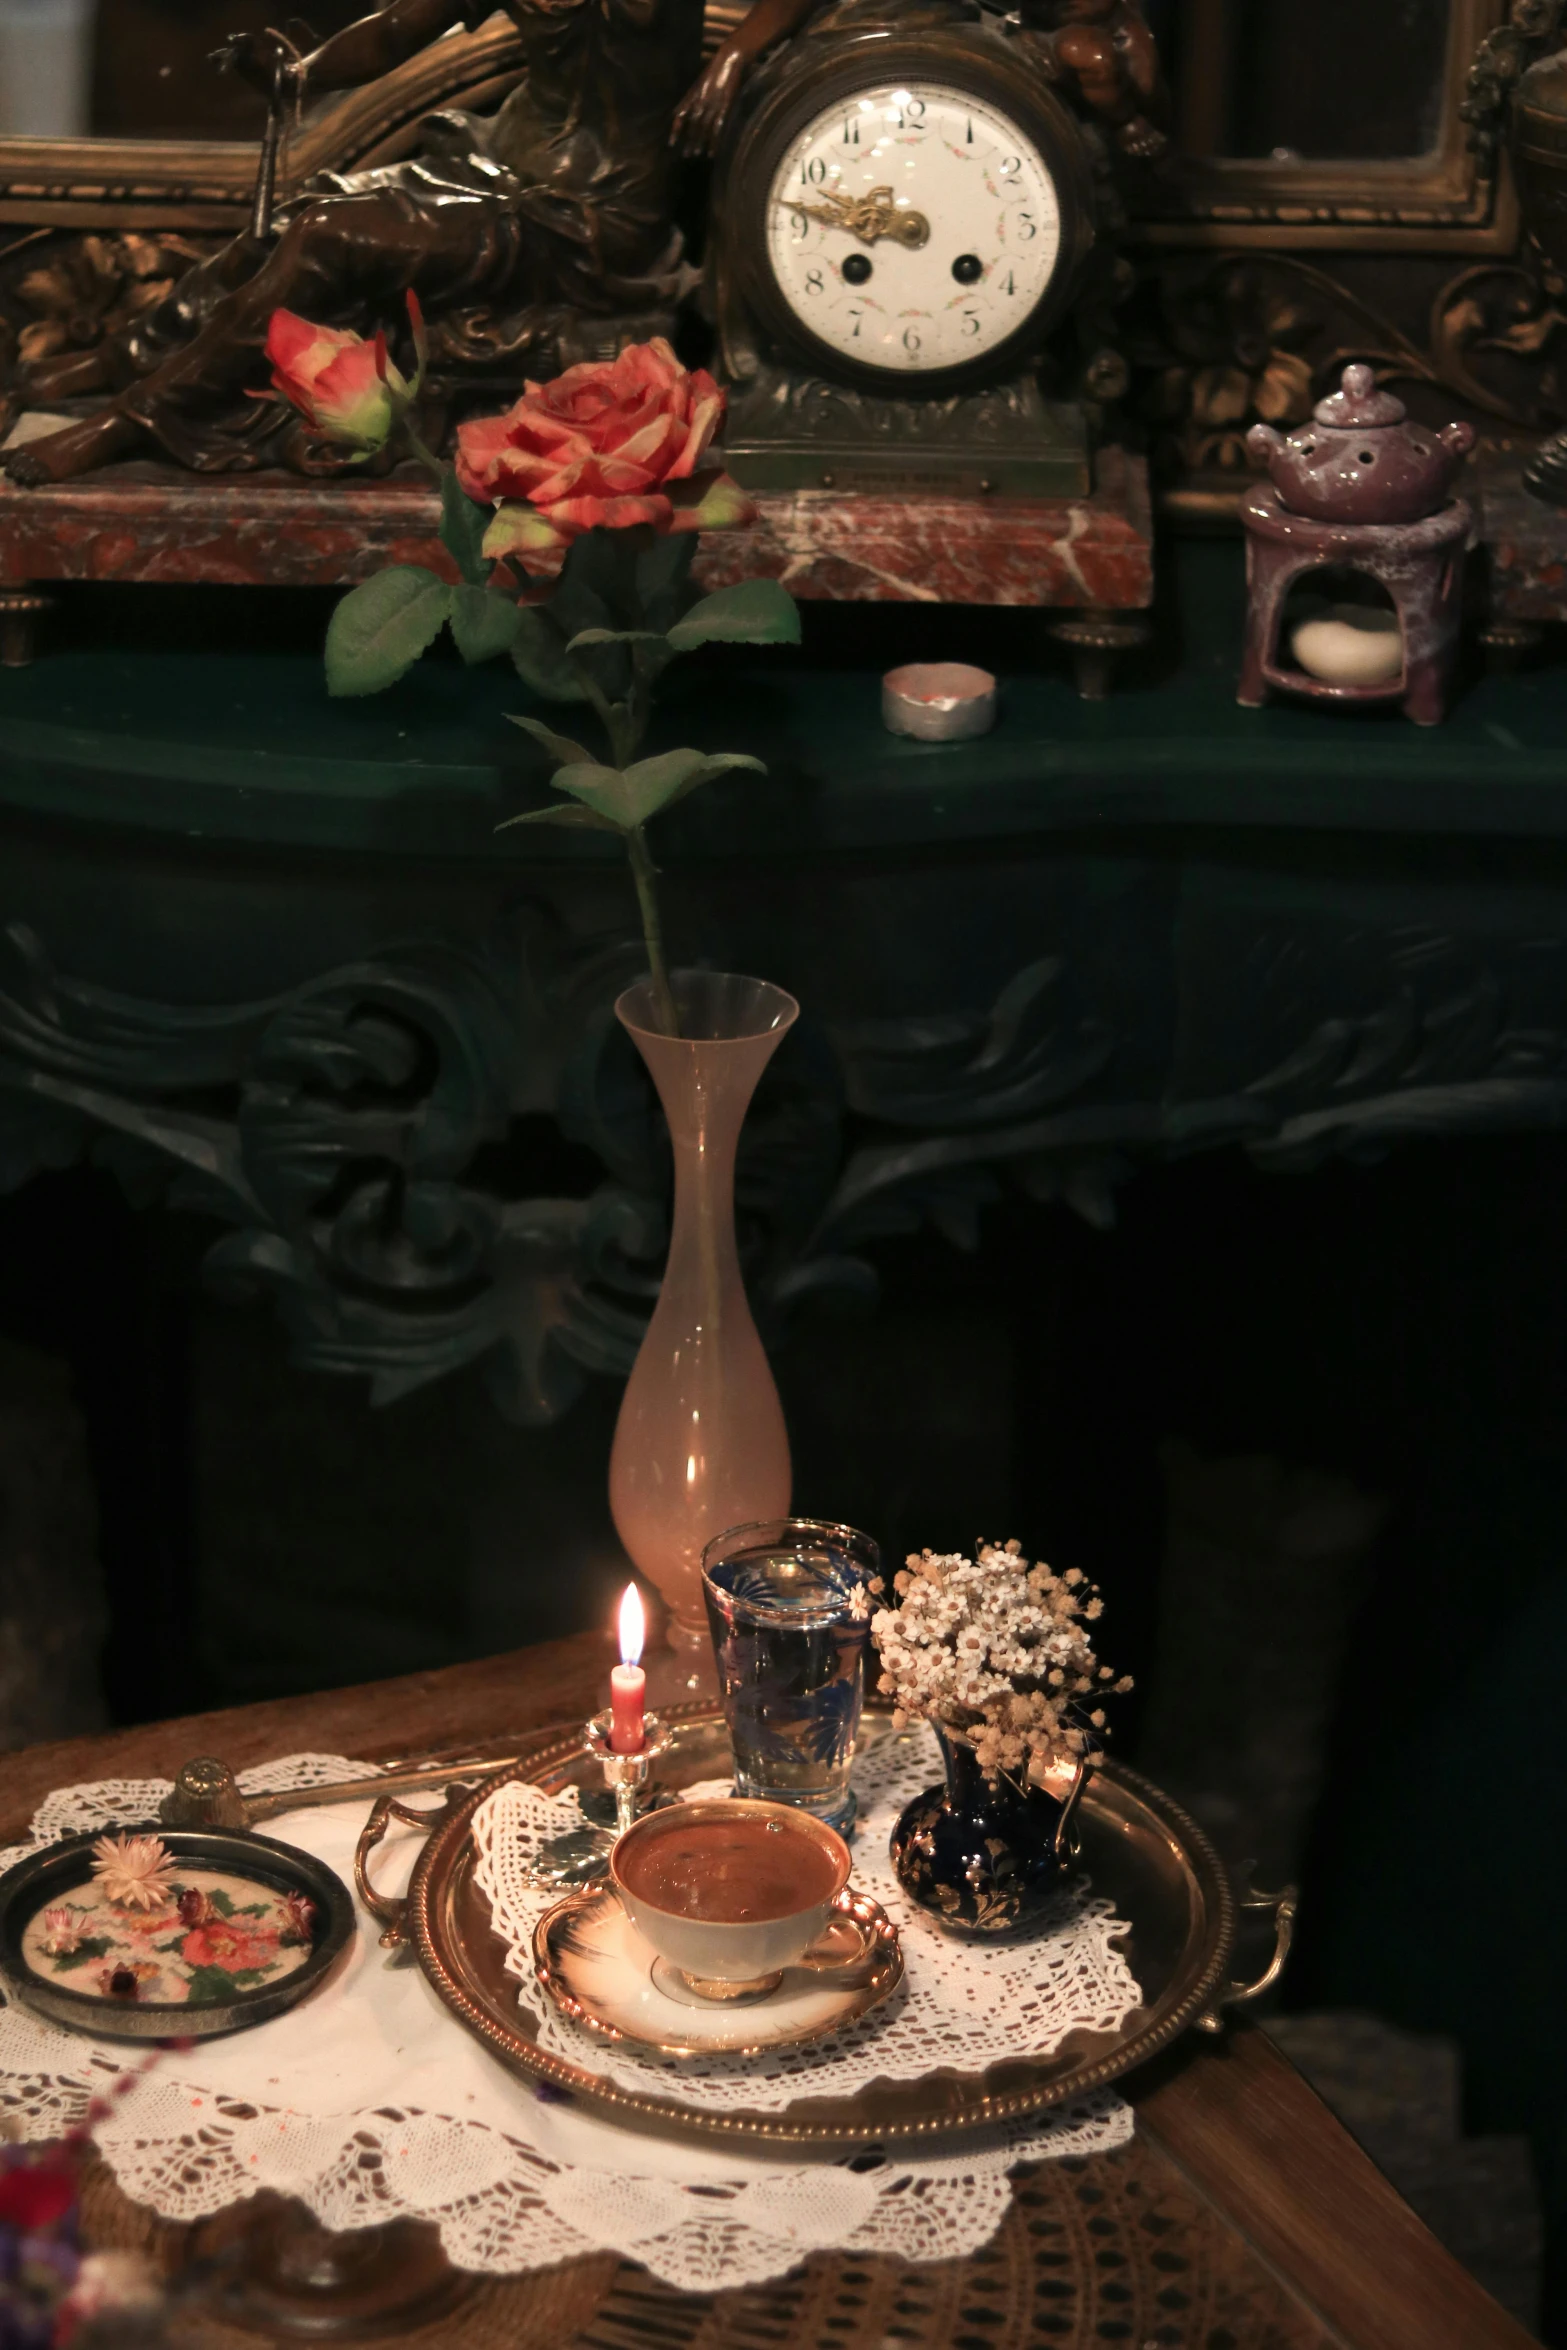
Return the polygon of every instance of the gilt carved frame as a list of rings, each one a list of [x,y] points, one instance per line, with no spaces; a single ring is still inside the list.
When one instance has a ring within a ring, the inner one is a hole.
[[[1186,159],[1170,192],[1150,206],[1136,224],[1139,240],[1155,247],[1501,253],[1516,246],[1519,224],[1517,201],[1504,157],[1495,169],[1472,144],[1460,110],[1470,69],[1485,40],[1509,19],[1510,0],[1454,0],[1444,70],[1442,123],[1437,145],[1424,156],[1399,159],[1279,163],[1269,159]]]
[[[1189,161],[1143,212],[1137,235],[1150,246],[1289,249],[1336,248],[1492,253],[1510,250],[1517,239],[1517,210],[1505,164],[1495,174],[1470,146],[1459,112],[1467,69],[1485,39],[1509,17],[1509,0],[1453,0],[1442,129],[1437,148],[1423,157],[1382,162]],[[0,225],[93,229],[225,230],[238,226],[249,207],[257,150],[247,143],[0,139]],[[520,47],[511,25],[498,15],[474,34],[453,34],[374,85],[318,112],[287,142],[279,178],[285,191],[323,168],[351,168],[395,159],[406,152],[420,118],[445,105],[485,106],[501,96],[518,69]],[[745,11],[744,0],[707,0],[707,42],[710,50]]]

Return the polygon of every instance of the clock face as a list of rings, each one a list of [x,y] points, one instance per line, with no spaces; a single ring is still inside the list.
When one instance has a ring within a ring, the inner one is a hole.
[[[921,80],[863,89],[819,112],[792,140],[773,174],[766,207],[768,257],[778,293],[803,330],[856,366],[910,379],[970,367],[1016,335],[1040,306],[1056,272],[1064,237],[1056,183],[1037,145],[993,102],[940,82]]]

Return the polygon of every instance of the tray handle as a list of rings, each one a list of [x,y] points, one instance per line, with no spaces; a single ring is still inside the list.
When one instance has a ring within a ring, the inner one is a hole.
[[[1227,2011],[1257,2001],[1279,1981],[1292,1949],[1298,1906],[1298,1889],[1292,1884],[1273,1894],[1254,1889],[1240,1898],[1239,1909],[1247,1915],[1271,1915],[1274,1923],[1274,1948],[1265,1972],[1249,1983],[1233,1981],[1217,1995],[1212,2006],[1195,2019],[1195,2029],[1214,2036],[1224,2031]]]
[[[424,1808],[412,1807],[389,1795],[377,1799],[358,1838],[354,1864],[354,1882],[361,1904],[383,1928],[378,1940],[381,1947],[393,1951],[406,1948],[408,1940],[405,1923],[406,1898],[380,1894],[373,1886],[369,1872],[370,1856],[383,1841],[393,1819],[432,1834],[468,1797],[487,1770],[448,1788],[441,1804]]]

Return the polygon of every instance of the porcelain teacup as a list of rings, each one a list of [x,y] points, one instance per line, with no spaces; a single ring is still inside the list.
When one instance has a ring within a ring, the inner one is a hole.
[[[851,1855],[843,1839],[826,1823],[783,1804],[736,1798],[680,1803],[646,1814],[619,1838],[610,1857],[610,1875],[625,1909],[640,1936],[700,1996],[722,2000],[774,1990],[787,1967],[838,1971],[864,1960],[871,1934],[850,1908]]]

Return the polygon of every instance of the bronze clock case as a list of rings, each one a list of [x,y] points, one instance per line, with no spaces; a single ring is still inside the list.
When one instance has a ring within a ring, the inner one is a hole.
[[[736,134],[722,178],[716,216],[723,222],[729,282],[782,356],[864,390],[907,399],[942,396],[1006,377],[1036,351],[1077,291],[1096,231],[1094,186],[1083,134],[1071,114],[1046,87],[1039,72],[1007,37],[972,21],[924,31],[869,30],[852,34],[806,36],[769,69],[767,85]],[[853,362],[802,324],[780,291],[768,260],[767,206],[774,175],[791,142],[817,116],[888,82],[941,82],[1005,113],[1036,146],[1055,186],[1061,217],[1061,247],[1046,292],[1015,331],[974,361],[920,374]]]

